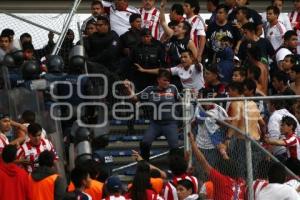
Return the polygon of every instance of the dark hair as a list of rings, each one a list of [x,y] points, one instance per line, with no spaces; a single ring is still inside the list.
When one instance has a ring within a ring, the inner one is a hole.
[[[279,110],[286,107],[284,106],[286,105],[284,101],[285,100],[270,100],[270,104],[277,110]]]
[[[193,182],[187,179],[183,179],[177,182],[177,186],[180,185],[187,189],[188,190],[192,190],[192,194],[194,194],[195,193],[194,188]]]
[[[258,66],[254,65],[253,65],[249,67],[248,70],[250,72],[254,75],[254,79],[256,80],[260,80],[259,79],[261,75],[261,70]]]
[[[219,4],[216,9],[216,12],[220,10],[220,9],[224,9],[224,10],[228,15],[229,9],[229,7],[227,5],[223,4]]]
[[[141,15],[136,13],[134,13],[130,15],[129,20],[130,23],[133,23],[136,19],[141,18]]]
[[[177,176],[181,175],[187,171],[188,165],[188,164],[183,155],[179,154],[171,154],[169,157],[169,168],[175,176]]]
[[[193,7],[194,9],[194,14],[198,15],[196,14],[198,14],[200,10],[199,1],[197,0],[185,0],[184,3],[186,3],[190,5],[192,9]]]
[[[228,176],[234,179],[239,178],[241,177],[241,173],[238,167],[239,164],[235,161],[231,159],[226,160],[222,159],[217,163],[217,168],[220,172],[222,174],[226,176]]]
[[[268,174],[269,183],[278,183],[283,184],[286,180],[286,173],[285,169],[282,165],[281,163],[275,163],[271,165],[269,169]]]
[[[293,71],[297,73],[300,73],[300,65],[298,64],[294,65],[291,69]],[[298,62],[298,61],[297,60],[297,62]]]
[[[8,144],[10,145],[6,145],[3,150],[2,153],[2,158],[5,163],[11,163],[15,160],[16,160],[17,153],[17,149],[16,145],[14,145]]]
[[[175,11],[176,13],[177,14],[182,16],[184,14],[184,10],[182,5],[180,4],[173,4],[171,8],[171,11]]]
[[[93,0],[91,4],[91,6],[97,5],[101,5],[99,6],[103,7],[103,5],[101,1],[99,0]]]
[[[207,2],[211,2],[216,8],[219,4],[219,0],[207,0]]]
[[[173,20],[168,23],[168,27],[174,27],[178,25],[180,23],[178,22],[179,21]]]
[[[22,47],[23,51],[28,50],[34,51],[34,47],[32,43],[30,42],[24,42],[22,45]]]
[[[27,131],[28,129],[28,134],[29,134],[33,136],[37,136],[38,133],[42,131],[42,127],[37,123],[32,123],[28,126]]]
[[[242,26],[242,29],[247,30],[251,32],[256,32],[256,26],[253,22],[249,22],[245,24]]]
[[[29,110],[27,110],[23,112],[21,117],[25,123],[34,123],[35,121],[35,113]]]
[[[24,33],[20,35],[20,40],[21,40],[26,37],[32,38],[32,36],[28,33]]]
[[[236,11],[236,14],[240,11],[245,15],[248,20],[251,16],[250,17],[249,9],[247,7],[243,6],[242,7],[238,7]]]
[[[228,43],[233,44],[234,42],[233,38],[232,38],[228,36],[224,36],[221,38],[221,42],[230,42]]]
[[[287,85],[288,83],[289,78],[288,74],[282,71],[278,71],[278,72],[273,74],[273,79],[275,78],[280,82],[282,81],[284,85]]]
[[[297,36],[297,35],[296,31],[292,30],[288,30],[290,31],[286,31],[283,37],[285,41],[290,40],[292,36]]]
[[[38,160],[39,166],[43,166],[52,167],[54,166],[55,155],[53,151],[50,151],[46,150],[44,151],[39,155]]]
[[[143,161],[139,161],[137,166],[136,173],[133,180],[132,185],[131,189],[130,187],[131,199],[134,200],[138,200],[145,199],[146,194],[146,190],[151,188],[150,177],[150,167],[148,163],[146,161],[142,160]]]
[[[293,54],[289,54],[285,56],[285,58],[289,58],[292,64],[295,65],[297,61],[298,61],[296,56]]]
[[[272,6],[268,6],[266,9],[266,11],[268,11],[272,10],[275,15],[279,16],[280,12],[279,8],[275,6],[271,5]]]
[[[292,158],[290,158],[285,161],[285,165],[294,173],[299,176],[300,174],[300,161],[298,159]]]
[[[169,79],[167,80],[171,80],[171,78],[172,76],[170,71],[166,69],[160,68],[157,76],[158,78],[162,78],[163,77]]]
[[[271,163],[270,161],[266,160],[261,160],[258,164],[256,170],[254,169],[256,172],[255,177],[253,178],[258,179],[268,179],[268,173]]]
[[[271,0],[272,5],[276,0]],[[282,1],[284,4],[284,0],[279,0]]]
[[[15,33],[12,29],[6,28],[7,29],[3,29],[1,33],[1,38],[2,36],[2,35],[9,36],[14,36],[15,34]]]
[[[77,167],[75,167],[71,172],[71,180],[76,188],[78,188],[82,187],[82,181],[88,178],[88,174],[89,175],[87,170]]]
[[[236,91],[240,94],[243,94],[243,88],[244,90],[243,85],[243,83],[233,81],[233,82],[230,83],[226,86],[229,88]]]
[[[186,31],[185,36],[186,37],[190,37],[190,33],[192,28],[189,22],[185,21],[181,21],[183,22],[179,22],[179,24],[182,23],[183,25],[183,29]]]
[[[233,72],[239,72],[240,75],[244,77],[246,77],[247,73],[245,69],[241,67],[234,67],[233,70]]]
[[[97,19],[97,21],[105,21],[103,22],[107,25],[110,25],[110,23],[107,17],[103,16],[98,16]]]
[[[160,172],[156,169],[151,169],[150,172],[150,177],[153,178],[161,178],[161,176]]]
[[[89,160],[84,160],[84,161],[77,164],[77,168],[78,167],[87,171],[88,171],[89,174],[92,179],[97,179],[97,178],[99,174],[100,163],[99,163],[96,161],[92,159],[87,159]]]
[[[289,116],[283,116],[281,120],[281,123],[283,123],[289,126],[292,126],[293,131],[295,131],[297,127],[297,123],[294,118],[293,118]]]
[[[245,79],[243,84],[245,85],[248,90],[253,91],[253,94],[255,94],[256,90],[256,86],[257,88],[255,81],[251,79]]]

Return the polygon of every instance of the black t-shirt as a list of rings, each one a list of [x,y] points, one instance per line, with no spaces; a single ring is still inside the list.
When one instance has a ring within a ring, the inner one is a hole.
[[[220,26],[215,22],[210,24],[209,23],[208,28],[206,34],[206,36],[208,40],[210,49],[211,49],[215,52],[217,52],[221,50],[221,39],[225,36],[227,36],[231,38],[236,42],[240,40],[241,40],[241,35],[240,31],[229,23],[227,23],[223,26]]]
[[[184,51],[188,50],[188,45],[190,38],[177,39],[174,35],[166,44],[165,42],[166,58],[166,62],[168,66],[175,66],[179,64],[180,64],[181,53]]]

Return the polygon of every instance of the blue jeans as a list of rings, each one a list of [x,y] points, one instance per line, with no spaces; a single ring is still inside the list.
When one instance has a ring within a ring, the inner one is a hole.
[[[177,126],[177,122],[175,121],[166,122],[158,121],[160,122],[152,121],[151,120],[149,127],[145,133],[142,141],[140,144],[141,155],[145,160],[149,160],[150,155],[150,151],[152,143],[156,138],[162,135],[163,135],[167,138],[168,144],[170,149],[177,148],[178,148],[178,141]]]

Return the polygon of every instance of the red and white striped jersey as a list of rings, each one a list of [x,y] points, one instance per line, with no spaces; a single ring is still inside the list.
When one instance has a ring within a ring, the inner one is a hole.
[[[300,13],[296,11],[291,11],[293,12],[289,13],[289,18],[293,29],[297,29],[296,30],[298,37],[297,53],[300,54]]]
[[[1,133],[0,134],[0,154],[1,154],[5,146],[9,144],[9,141],[5,134]]]
[[[198,48],[199,44],[199,36],[206,36],[205,29],[205,24],[203,20],[200,15],[194,15],[194,16],[188,19],[185,20],[190,23],[192,27],[190,37],[191,39],[194,43],[197,48]]]
[[[58,157],[53,145],[52,144],[48,139],[43,139],[42,137],[40,144],[37,146],[33,146],[30,141],[26,142],[18,149],[17,154],[17,159],[23,159],[30,162],[31,163],[25,166],[27,172],[30,173],[32,172],[34,168],[38,167],[38,158],[41,152],[42,152],[46,150],[54,152],[57,161]]]
[[[184,174],[185,175],[174,177],[173,179],[170,183],[170,181],[166,184],[164,189],[163,196],[165,200],[178,200],[177,192],[176,188],[177,184],[178,181],[186,179],[191,181],[193,184],[195,193],[198,194],[198,181],[196,177]]]
[[[160,11],[156,8],[152,8],[152,9],[148,11],[142,8],[141,7],[140,11],[142,19],[142,28],[149,28],[147,29],[151,30],[152,36],[154,39],[159,40],[161,35],[162,35],[162,29],[160,25]]]
[[[294,134],[291,134],[287,136],[286,135],[286,139],[284,139],[285,145],[287,148],[288,157],[291,158],[297,159],[300,160],[300,138],[298,137],[293,133]]]
[[[258,179],[253,182],[253,184],[254,198],[255,200],[261,190],[270,183],[266,180],[262,179]]]
[[[284,25],[280,22],[278,20],[278,23],[276,25],[272,26],[268,23],[265,27],[264,33],[265,31],[265,36],[271,43],[274,49],[276,50],[282,45],[284,41],[283,37],[286,31],[286,29]]]

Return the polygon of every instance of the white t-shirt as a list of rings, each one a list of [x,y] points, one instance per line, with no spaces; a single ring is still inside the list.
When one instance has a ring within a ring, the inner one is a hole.
[[[278,20],[278,23],[276,25],[272,26],[268,23],[265,27],[264,31],[265,35],[265,39],[266,37],[271,43],[274,49],[276,50],[282,45],[284,40],[283,37],[286,31],[286,29],[284,25],[280,22]]]
[[[276,54],[276,61],[278,65],[279,63],[279,62],[284,60],[285,56],[288,55],[293,54],[289,49],[285,48],[281,48]]]
[[[190,66],[191,67],[187,70],[186,70],[182,67],[179,65],[175,67],[170,68],[172,75],[178,75],[184,88],[191,89],[199,90],[204,87],[203,68],[202,64],[200,64],[200,68],[201,68],[199,71],[197,70],[194,64]]]
[[[5,146],[9,144],[9,141],[5,134],[1,133],[0,134],[0,154],[1,154]]]
[[[101,200],[126,200],[124,196],[120,195],[121,196],[116,196],[112,195],[104,199]]]
[[[300,182],[295,179],[290,179],[292,180],[287,181],[289,182],[283,183],[290,186],[296,190],[297,192],[297,190],[300,186]],[[300,195],[300,192],[297,193]]]
[[[256,200],[300,200],[300,197],[296,191],[296,190],[289,186],[284,184],[272,183],[270,184],[269,184],[260,191],[257,196]]]
[[[131,26],[129,22],[129,17],[130,19],[131,14],[135,13],[140,14],[139,10],[136,8],[130,6],[129,5],[125,11],[120,11],[116,10],[115,4],[106,1],[102,1],[103,6],[108,9],[109,9],[109,13],[110,20],[111,30],[115,31],[119,36],[123,34],[128,31]]]
[[[271,139],[278,139],[282,137],[280,130],[280,126],[281,122],[283,116],[289,116],[296,120],[297,124],[297,127],[295,132],[299,137],[300,133],[300,126],[295,116],[291,114],[288,110],[284,109],[279,109],[281,110],[277,110],[272,113],[269,119],[268,126],[268,134]],[[282,146],[273,146],[272,151],[272,152],[274,155],[278,155],[282,154],[286,152],[286,148]]]
[[[282,23],[285,27],[287,31],[290,30],[292,30],[292,27],[287,13],[280,13],[279,18],[278,16],[278,21]],[[262,22],[265,24],[267,23],[266,14],[266,12],[264,12],[261,14],[262,18]]]

